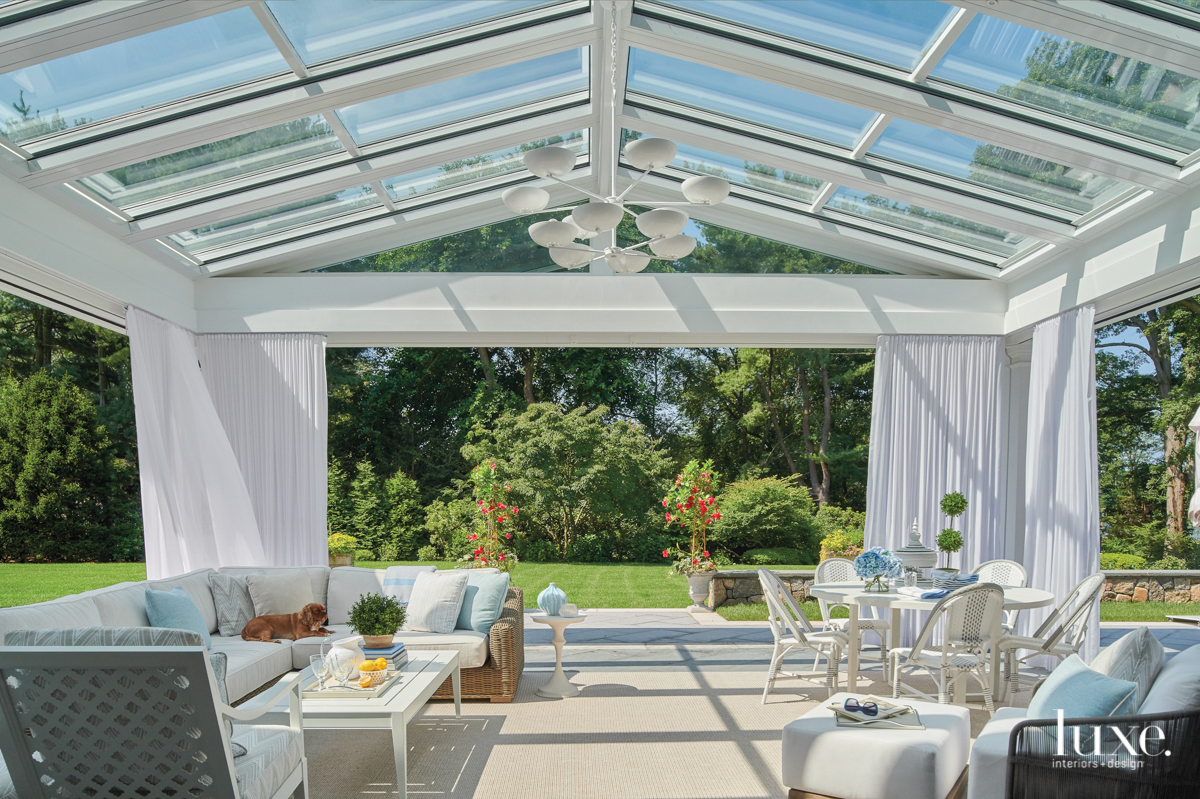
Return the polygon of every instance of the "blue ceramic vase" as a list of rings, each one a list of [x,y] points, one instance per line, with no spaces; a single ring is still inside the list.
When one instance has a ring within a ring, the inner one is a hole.
[[[565,593],[555,585],[552,581],[549,586],[540,593],[537,598],[537,604],[540,610],[545,614],[549,616],[558,616],[561,608],[567,601],[567,597]]]

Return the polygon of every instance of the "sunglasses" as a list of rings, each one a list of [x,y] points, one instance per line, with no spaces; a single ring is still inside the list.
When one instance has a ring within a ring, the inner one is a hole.
[[[853,698],[847,698],[844,703],[845,710],[852,712],[860,711],[869,716],[875,716],[878,712],[878,705],[874,702],[869,702],[861,703],[857,700]]]

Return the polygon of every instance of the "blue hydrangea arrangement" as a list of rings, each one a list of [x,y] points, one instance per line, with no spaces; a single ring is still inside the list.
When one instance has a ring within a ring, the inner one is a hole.
[[[887,587],[881,580],[885,577],[900,577],[903,572],[903,563],[901,559],[881,547],[877,546],[863,552],[854,559],[854,564],[856,575],[868,581],[867,590],[875,590],[886,591]]]

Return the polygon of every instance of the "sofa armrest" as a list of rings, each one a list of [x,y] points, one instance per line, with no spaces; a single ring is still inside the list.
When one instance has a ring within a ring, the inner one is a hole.
[[[1191,797],[1200,781],[1200,759],[1194,755],[1200,748],[1200,709],[1157,714],[1064,719],[1061,730],[1061,751],[1058,719],[1028,719],[1017,724],[1010,735],[1006,795],[1010,799],[1052,796],[1058,799],[1094,799],[1140,795],[1165,799]],[[1075,745],[1077,734],[1083,754],[1078,754]],[[1101,755],[1094,754],[1099,744]]]
[[[510,669],[519,672],[523,670],[524,660],[524,610],[522,589],[510,585],[501,615],[489,631],[489,649],[493,668],[505,670]]]

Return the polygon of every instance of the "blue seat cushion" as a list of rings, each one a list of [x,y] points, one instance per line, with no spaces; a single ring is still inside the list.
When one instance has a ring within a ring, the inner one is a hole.
[[[1063,711],[1064,719],[1127,715],[1134,711],[1138,688],[1135,682],[1109,677],[1091,669],[1076,655],[1071,655],[1051,673],[1032,698],[1027,711],[1027,718],[1056,718],[1059,708]]]
[[[456,624],[457,629],[468,629],[487,634],[502,613],[511,577],[507,572],[499,574],[478,572],[471,570],[467,572],[468,582],[462,606]]]
[[[169,591],[147,589],[145,593],[147,616],[152,627],[187,630],[200,634],[207,649],[212,649],[211,636],[203,616],[191,598],[182,587],[177,586]]]

